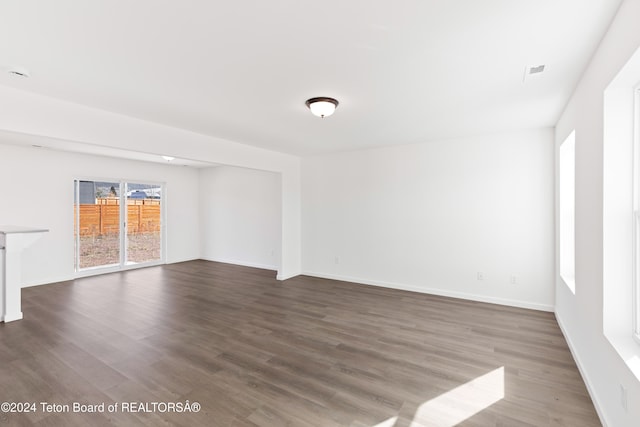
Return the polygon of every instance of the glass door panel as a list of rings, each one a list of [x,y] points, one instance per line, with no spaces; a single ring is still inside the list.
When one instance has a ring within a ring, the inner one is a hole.
[[[83,181],[75,180],[75,225],[74,229],[76,241],[76,270],[120,265],[120,184],[115,182]]]
[[[157,261],[161,261],[161,217],[162,187],[154,184],[126,183],[126,205],[127,211],[125,253],[125,264],[129,265]]]

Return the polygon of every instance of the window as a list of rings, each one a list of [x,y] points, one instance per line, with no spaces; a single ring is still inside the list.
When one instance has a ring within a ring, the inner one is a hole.
[[[638,216],[640,208],[640,101],[638,91],[640,87],[640,50],[639,48],[604,90],[603,141],[602,149],[603,163],[603,212],[602,230],[603,266],[603,331],[605,336],[636,377],[640,381],[640,366],[639,311],[640,251],[640,224]]]
[[[560,251],[559,255],[560,267],[560,277],[575,295],[575,131],[572,131],[570,135],[561,143],[559,151],[559,241]]]
[[[635,90],[634,111],[634,146],[633,187],[634,198],[633,203],[633,234],[634,238],[633,269],[633,319],[634,337],[640,343],[640,86],[636,86]]]

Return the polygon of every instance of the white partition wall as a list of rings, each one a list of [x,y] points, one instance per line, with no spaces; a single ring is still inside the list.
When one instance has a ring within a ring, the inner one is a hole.
[[[12,226],[0,226],[0,243],[1,253],[3,260],[0,264],[0,293],[2,294],[0,306],[0,320],[6,322],[22,319],[21,300],[22,277],[23,261],[23,251],[39,238],[42,233],[46,233],[48,230],[39,228]],[[33,266],[37,261],[33,259],[25,259],[24,262],[28,262]]]
[[[219,166],[200,170],[200,215],[202,226],[202,255],[203,259],[276,270],[280,264],[281,232],[281,182],[280,175],[275,173],[243,168],[224,166]]]

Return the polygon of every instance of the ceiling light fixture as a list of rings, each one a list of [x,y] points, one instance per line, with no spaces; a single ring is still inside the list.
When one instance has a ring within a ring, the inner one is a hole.
[[[314,115],[322,118],[327,117],[333,114],[339,103],[336,99],[328,97],[316,97],[308,99],[305,103],[306,105]]]
[[[175,159],[175,157],[170,156],[166,156],[164,155],[160,157],[162,157],[162,158],[168,162],[169,162]]]

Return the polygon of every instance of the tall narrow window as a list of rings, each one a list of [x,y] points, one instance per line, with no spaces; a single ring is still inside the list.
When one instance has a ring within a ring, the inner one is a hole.
[[[640,379],[640,349],[638,317],[638,282],[640,278],[638,265],[639,243],[640,173],[640,99],[637,91],[640,86],[640,48],[629,59],[605,89],[603,95],[602,196],[602,274],[603,332],[609,342],[631,371]]]
[[[560,277],[573,293],[575,293],[575,130],[560,144],[559,161],[559,240],[560,252],[559,256],[560,266]]]
[[[162,261],[162,185],[111,181],[75,180],[75,213],[74,217],[75,251],[75,272],[99,269],[115,270],[136,265],[145,265],[156,264]]]
[[[634,337],[640,343],[640,86],[635,86],[634,119],[634,168],[633,172],[634,176],[633,183],[634,194],[633,207],[633,234],[634,238],[633,287],[633,319]]]

